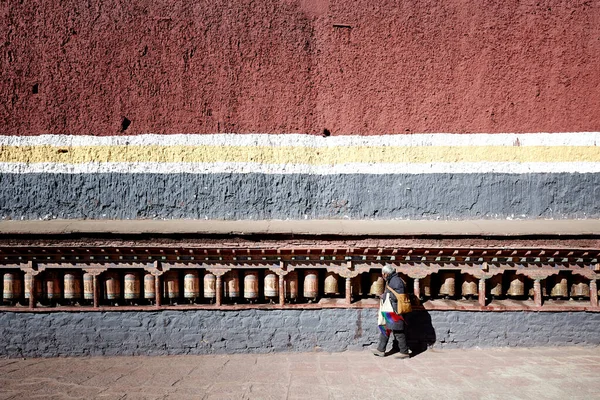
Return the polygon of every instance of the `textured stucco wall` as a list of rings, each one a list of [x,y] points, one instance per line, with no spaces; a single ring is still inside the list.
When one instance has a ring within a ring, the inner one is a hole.
[[[28,356],[136,355],[191,354],[290,351],[338,351],[367,348],[377,341],[378,330],[375,325],[376,310],[335,309],[331,310],[280,310],[208,311],[121,312],[75,313],[0,313],[0,355],[14,357]],[[431,345],[442,348],[491,347],[495,346],[600,345],[600,314],[580,312],[551,313],[513,312],[498,313],[470,312],[431,312],[414,312],[409,319],[409,343],[415,350]]]

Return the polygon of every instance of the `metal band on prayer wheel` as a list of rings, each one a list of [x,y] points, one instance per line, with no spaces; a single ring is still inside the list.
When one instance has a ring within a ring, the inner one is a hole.
[[[339,293],[338,276],[333,272],[327,272],[326,275],[324,285],[324,294],[329,295],[338,295]]]
[[[177,271],[170,271],[164,274],[164,284],[163,295],[165,299],[179,299],[179,275]]]
[[[385,287],[385,282],[383,278],[380,273],[375,272],[371,272],[373,273],[370,273],[370,286],[369,295],[379,296],[383,294]]]
[[[318,297],[318,272],[315,270],[306,270],[304,278],[304,288],[303,293],[305,298],[313,299]]]
[[[32,275],[28,274],[25,274],[24,281],[24,291],[25,299],[29,299],[30,297],[30,290],[32,279]],[[35,279],[35,297],[36,299],[40,299],[43,295],[42,281],[39,279]]]
[[[60,285],[60,281],[56,273],[52,272],[47,272],[44,282],[44,289],[45,297],[50,300],[58,300],[62,298],[61,288]]]
[[[442,295],[451,297],[455,295],[455,272],[441,272],[440,275],[441,284],[439,294]]]
[[[82,292],[80,274],[73,272],[66,272],[63,279],[64,285],[64,299],[69,300],[76,300],[81,299]]]
[[[206,299],[214,299],[216,296],[216,276],[210,272],[206,271],[204,275],[203,282],[203,297]]]
[[[111,273],[106,273],[104,280],[104,296],[106,300],[115,300],[120,299],[121,295],[121,286],[118,274],[113,272]]]
[[[525,278],[521,275],[514,275],[511,280],[509,287],[506,294],[509,296],[514,297],[524,296],[525,294]]]
[[[589,281],[583,277],[579,275],[573,275],[573,282],[571,288],[571,297],[580,298],[590,298],[590,292]]]
[[[141,286],[139,276],[137,273],[132,272],[124,274],[124,298],[128,300],[138,299],[140,298]]]
[[[255,271],[244,271],[244,298],[249,300],[253,300],[258,298],[259,289],[258,286],[258,273]]]
[[[431,275],[429,275],[419,280],[421,281],[420,282],[420,291],[422,296],[427,297],[431,297],[432,293],[431,288]]]
[[[296,271],[291,271],[286,275],[284,279],[285,291],[285,298],[291,300],[297,299],[298,295],[298,288],[299,284],[298,275]]]
[[[568,297],[568,287],[567,278],[560,275],[558,275],[553,277],[552,288],[550,294],[551,297],[562,297],[560,298]]]
[[[490,295],[495,297],[499,297],[502,296],[502,274],[497,274],[493,276],[488,280],[490,289]]]
[[[196,271],[188,271],[184,276],[184,298],[189,299],[194,299],[200,297],[200,288],[198,272]]]
[[[361,296],[363,295],[362,288],[362,274],[360,274],[355,277],[351,279],[351,286],[352,296]]]
[[[462,296],[478,296],[478,279],[469,274],[463,274],[462,276],[463,280],[461,288],[461,292]]]
[[[144,298],[147,299],[155,299],[156,297],[155,276],[150,273],[146,273],[144,276]]]
[[[94,278],[92,274],[88,273],[84,273],[83,276],[83,289],[84,299],[87,300],[93,300],[94,298],[94,291],[93,282]]]
[[[225,297],[232,299],[240,296],[239,283],[239,274],[237,270],[233,270],[228,272],[224,276],[224,291]]]
[[[278,296],[278,292],[279,280],[278,276],[272,271],[266,271],[264,279],[264,296],[268,298],[273,298]]]
[[[15,273],[5,273],[3,279],[3,298],[6,300],[15,300],[20,298],[22,289],[20,277]]]

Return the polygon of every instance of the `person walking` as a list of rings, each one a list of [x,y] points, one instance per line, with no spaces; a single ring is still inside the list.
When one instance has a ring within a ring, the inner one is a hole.
[[[392,350],[396,354],[396,358],[404,359],[409,357],[409,353],[405,333],[405,324],[403,316],[398,313],[398,302],[396,296],[392,292],[392,290],[399,294],[405,294],[405,285],[403,281],[397,273],[394,267],[387,265],[382,268],[382,275],[386,283],[386,288],[381,298],[384,303],[388,297],[392,305],[393,311],[390,317],[386,318],[385,326],[381,329],[377,348],[372,351],[374,355],[382,357],[386,356],[386,350],[390,335],[393,335],[393,343]]]

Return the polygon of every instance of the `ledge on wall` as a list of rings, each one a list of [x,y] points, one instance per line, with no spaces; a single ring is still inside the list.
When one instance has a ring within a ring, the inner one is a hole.
[[[600,220],[473,220],[451,221],[413,220],[254,220],[229,221],[207,220],[57,220],[16,221],[8,220],[0,221],[0,235],[56,235],[93,234],[134,235],[139,234],[214,235],[300,235],[318,236],[327,235],[352,236],[511,236],[593,236],[600,235]]]

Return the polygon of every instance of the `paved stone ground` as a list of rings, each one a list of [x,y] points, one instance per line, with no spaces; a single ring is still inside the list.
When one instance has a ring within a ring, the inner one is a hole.
[[[458,350],[430,350],[406,360],[395,359],[392,355],[385,358],[376,357],[367,351],[297,353],[216,355],[192,356],[0,359],[0,399],[84,399],[362,399],[386,399],[392,393],[398,393],[397,398],[420,399],[586,399],[600,398],[600,347],[552,347],[548,348],[510,348]]]

